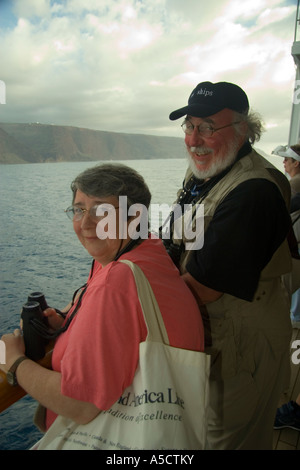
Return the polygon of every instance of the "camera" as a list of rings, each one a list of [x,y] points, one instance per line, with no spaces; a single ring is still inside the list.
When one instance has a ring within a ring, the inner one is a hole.
[[[44,295],[40,292],[33,292],[28,296],[28,300],[23,306],[21,314],[23,335],[25,346],[25,355],[29,358],[35,361],[42,359],[45,355],[45,348],[50,339],[42,334],[48,329],[48,320],[44,317],[43,312],[48,306]]]

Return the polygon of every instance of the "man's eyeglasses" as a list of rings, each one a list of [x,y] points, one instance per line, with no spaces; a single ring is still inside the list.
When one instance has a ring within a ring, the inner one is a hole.
[[[232,125],[240,123],[242,121],[236,121],[224,126],[217,128],[213,128],[211,125],[203,123],[197,126],[195,126],[189,121],[184,121],[182,125],[181,126],[185,134],[191,135],[196,127],[200,136],[205,137],[211,137],[216,131],[232,126]]]
[[[89,209],[79,208],[81,207],[75,206],[71,206],[66,209],[65,212],[70,220],[75,221],[80,221],[83,217],[86,212],[88,213],[92,220],[96,222],[100,221],[106,213],[108,213],[113,209],[117,209],[120,207],[116,207],[110,204],[102,204],[104,203],[93,206]]]

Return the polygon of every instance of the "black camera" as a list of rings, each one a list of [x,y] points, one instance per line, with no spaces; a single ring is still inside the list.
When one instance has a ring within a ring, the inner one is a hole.
[[[29,358],[35,361],[42,359],[45,355],[45,348],[49,341],[49,339],[45,337],[40,333],[48,329],[48,320],[42,313],[48,306],[44,296],[41,292],[34,292],[28,296],[28,301],[23,306],[21,315],[23,335],[25,346],[25,355]]]

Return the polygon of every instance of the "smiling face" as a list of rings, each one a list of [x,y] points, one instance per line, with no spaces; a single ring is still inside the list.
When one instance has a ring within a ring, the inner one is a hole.
[[[198,126],[204,124],[209,125],[216,129],[227,125],[234,122],[234,111],[225,109],[207,118],[200,118],[189,116],[186,118],[194,127],[193,134],[185,134],[185,142],[189,157],[190,166],[195,176],[201,179],[209,178],[219,173],[232,164],[239,150],[243,145],[245,138],[243,134],[238,134],[236,130],[233,126],[226,127],[215,132],[209,137],[201,136],[198,131]],[[242,126],[246,124],[242,122],[238,125]]]
[[[119,239],[119,202],[117,197],[113,196],[105,197],[101,198],[97,197],[91,197],[87,195],[79,190],[77,190],[74,200],[73,206],[86,210],[80,220],[73,220],[73,224],[74,230],[79,240],[93,258],[99,262],[102,266],[106,266],[109,262],[113,261],[119,251],[126,246],[130,239],[129,237]],[[97,235],[97,225],[99,221],[94,218],[89,211],[93,206],[103,204],[108,204],[114,207],[113,214],[116,229],[114,238],[110,236],[104,239],[99,239]]]

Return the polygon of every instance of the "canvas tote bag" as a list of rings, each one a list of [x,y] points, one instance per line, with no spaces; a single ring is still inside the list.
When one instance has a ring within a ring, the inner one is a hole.
[[[206,446],[207,420],[210,362],[209,356],[203,353],[171,347],[161,314],[152,290],[148,281],[139,267],[128,260],[122,261],[130,266],[135,278],[139,297],[148,331],[147,339],[139,345],[139,362],[132,385],[125,390],[120,398],[109,410],[100,412],[98,416],[88,424],[80,425],[59,415],[44,436],[33,448],[40,450],[102,450],[172,449],[183,450],[192,449],[203,450]]]

